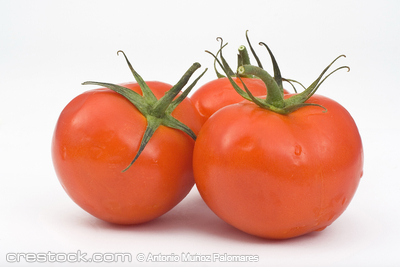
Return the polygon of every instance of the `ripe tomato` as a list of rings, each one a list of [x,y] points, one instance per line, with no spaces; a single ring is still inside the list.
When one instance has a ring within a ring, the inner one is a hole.
[[[191,97],[193,103],[200,114],[204,122],[213,114],[220,109],[228,105],[237,103],[243,101],[243,97],[242,97],[235,91],[230,82],[228,78],[220,78],[211,81],[198,88]],[[257,96],[266,95],[267,89],[263,81],[257,78],[242,78],[243,82],[248,86],[253,94]],[[231,79],[243,89],[242,83],[239,78],[235,77]]]
[[[294,237],[313,231],[324,229],[340,216],[351,201],[363,172],[363,152],[361,139],[357,128],[351,116],[339,103],[322,96],[314,95],[306,102],[320,105],[328,109],[325,113],[319,106],[305,106],[285,116],[259,107],[252,102],[246,101],[223,108],[214,114],[204,125],[198,135],[194,151],[194,172],[196,184],[202,197],[207,204],[220,218],[237,228],[250,234],[266,238],[282,239]]]
[[[195,146],[193,160],[194,174],[197,187],[206,204],[222,219],[237,228],[250,234],[266,238],[283,239],[299,236],[314,231],[323,230],[341,215],[349,204],[355,193],[363,173],[363,151],[361,138],[356,125],[350,114],[338,103],[325,97],[314,94],[328,76],[341,69],[350,69],[346,66],[340,67],[323,77],[333,63],[345,55],[341,55],[324,69],[317,79],[300,94],[284,94],[280,83],[262,68],[250,65],[243,65],[238,68],[238,75],[253,75],[260,78],[265,84],[268,90],[267,97],[255,97],[251,92],[251,86],[244,86],[250,101],[245,101],[222,108],[207,120],[200,131]],[[232,81],[235,91],[240,92],[240,88]]]
[[[76,97],[63,109],[56,126],[52,142],[52,156],[56,173],[63,187],[69,196],[81,207],[94,216],[106,221],[119,224],[137,224],[151,220],[167,212],[182,200],[188,193],[194,184],[192,169],[192,154],[195,141],[184,132],[161,125],[156,131],[135,163],[125,172],[120,172],[127,167],[137,153],[143,134],[146,128],[146,119],[131,102],[121,95],[109,89],[101,88],[94,90],[88,91]],[[201,119],[190,100],[186,98],[171,112],[174,117],[189,127],[194,133],[198,132],[201,126]],[[159,82],[146,82],[156,97],[160,99],[172,86]],[[142,91],[137,83],[130,83],[122,85],[142,95]]]

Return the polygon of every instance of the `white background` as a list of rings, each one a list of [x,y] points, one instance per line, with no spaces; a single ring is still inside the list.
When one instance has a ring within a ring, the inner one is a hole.
[[[218,253],[259,255],[259,262],[244,264],[251,266],[400,266],[398,251],[400,247],[399,207],[400,201],[399,150],[400,44],[400,1],[351,1],[234,1],[117,1],[11,1],[0,0],[0,266],[38,266],[24,262],[10,264],[6,262],[6,253],[44,252],[65,253],[81,251],[89,256],[93,253],[117,252],[132,253],[132,262],[118,263],[125,266],[236,266],[241,264],[203,263],[138,263],[134,256],[139,253],[168,254],[175,253],[207,254]],[[58,116],[65,105],[77,95],[93,87],[80,85],[83,81],[93,80],[117,83],[129,81],[133,79],[122,57],[115,53],[120,49],[125,51],[136,69],[144,79],[175,83],[191,64],[197,61],[210,69],[199,85],[215,78],[212,68],[212,58],[204,50],[217,51],[219,46],[216,37],[221,36],[229,44],[225,51],[228,60],[236,65],[236,48],[245,43],[245,30],[249,30],[249,35],[266,68],[270,68],[268,53],[256,43],[263,41],[269,45],[278,60],[283,76],[299,80],[308,86],[337,55],[346,54],[335,66],[350,65],[351,72],[341,71],[330,77],[320,89],[319,93],[335,99],[348,109],[356,121],[363,139],[365,154],[365,171],[357,192],[349,207],[339,219],[324,231],[285,241],[263,240],[243,233],[226,224],[213,214],[202,201],[194,188],[187,198],[167,214],[147,224],[126,227],[110,225],[92,217],[70,200],[59,183],[53,169],[50,153],[51,136]],[[74,266],[103,266],[102,263],[81,263]]]

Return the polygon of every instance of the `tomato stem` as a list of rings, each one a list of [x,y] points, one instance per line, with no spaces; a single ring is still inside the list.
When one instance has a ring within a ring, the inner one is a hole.
[[[147,120],[147,124],[146,129],[143,136],[138,150],[134,158],[131,162],[122,172],[126,172],[134,163],[138,158],[150,140],[154,133],[161,124],[162,120],[163,119],[156,118],[151,116],[147,116],[146,118]]]
[[[214,70],[218,79],[220,78],[224,78],[226,77],[222,74],[218,72],[216,65],[216,60],[214,60]],[[220,52],[221,52],[222,48],[226,46],[227,44],[224,45],[223,43],[223,39],[219,37],[218,36],[217,41],[220,41],[221,42],[220,47],[220,48],[217,53],[217,57]]]
[[[229,65],[225,59],[222,54],[223,47],[224,48],[228,43],[223,44],[223,40],[221,37],[217,37],[217,41],[220,41],[220,47],[216,54],[216,57],[220,56],[222,64],[222,68],[227,76],[223,75],[224,74],[219,73],[216,67],[217,61],[215,58],[214,62],[214,70],[218,78],[224,78],[228,76],[234,77],[238,74],[234,72],[233,72]],[[251,64],[249,54],[246,47],[242,44],[238,49],[239,54],[237,56],[237,66],[239,67],[243,65],[247,65]],[[246,37],[249,44],[251,48],[253,54],[259,64],[261,64],[256,54],[252,48],[252,47],[246,32]],[[255,77],[249,76],[247,77],[251,78]]]
[[[251,100],[248,94],[242,89],[233,81],[232,76],[228,74],[228,72],[224,67],[223,65],[217,57],[217,56],[210,52],[210,51],[207,50],[204,52],[208,53],[213,56],[215,60],[219,65],[225,73],[227,76],[225,77],[227,77],[234,88],[236,92],[244,98],[248,100]]]
[[[173,100],[181,90],[187,83],[191,76],[194,72],[196,70],[202,66],[198,63],[194,63],[181,78],[164,96],[155,103],[152,110],[150,114],[153,116],[160,118],[164,117],[165,114],[168,107],[172,102]]]
[[[250,97],[252,101],[261,107],[282,114],[287,114],[292,112],[300,108],[307,106],[318,106],[326,110],[326,108],[317,104],[311,103],[305,103],[317,90],[324,81],[331,75],[337,71],[341,69],[345,69],[350,70],[349,66],[342,66],[337,68],[324,77],[325,74],[332,65],[341,57],[345,57],[344,55],[340,55],[334,60],[325,68],[317,79],[307,88],[303,92],[294,95],[286,99],[283,98],[283,93],[280,89],[274,78],[271,77],[268,72],[256,66],[246,65],[238,68],[238,73],[246,75],[253,75],[260,78],[266,85],[268,93],[265,101],[260,101],[252,96],[250,92],[245,88],[246,92]]]
[[[273,65],[274,75],[274,79],[279,87],[281,88],[283,95],[283,89],[282,78],[280,70],[276,60],[272,52],[266,44],[262,42],[261,42],[258,44],[265,46],[271,58],[272,63]]]
[[[331,75],[337,71],[341,69],[347,69],[349,72],[350,68],[347,66],[342,66],[336,69],[330,73],[323,79],[322,79],[325,74],[329,69],[338,59],[342,57],[347,57],[344,55],[340,55],[333,60],[322,72],[316,80],[307,88],[301,93],[297,94],[286,100],[287,104],[289,105],[299,103],[303,103],[311,97],[317,90],[324,81]]]
[[[239,57],[238,66],[246,65],[248,65],[250,64],[250,60],[249,55],[247,49],[244,45],[241,45],[238,49],[239,52],[238,59]]]
[[[267,92],[266,103],[270,105],[272,105],[278,108],[282,108],[284,107],[284,103],[283,92],[278,85],[274,78],[266,71],[256,66],[249,65],[245,65],[238,68],[238,73],[241,74],[245,75],[246,74],[250,74],[260,78],[265,84],[267,88]]]
[[[143,96],[128,88],[118,85],[109,83],[88,81],[83,83],[83,85],[91,84],[106,87],[123,96],[132,103],[147,120],[147,125],[138,150],[134,158],[131,162],[122,172],[126,171],[133,165],[147,145],[154,133],[161,125],[182,131],[189,135],[192,139],[196,140],[196,134],[187,126],[178,120],[174,118],[171,114],[176,107],[185,99],[191,90],[202,76],[204,75],[207,69],[196,79],[187,88],[181,95],[177,96],[193,74],[201,65],[197,62],[192,65],[175,85],[161,98],[157,99],[142,77],[135,71],[124,52],[120,50],[116,53],[122,53],[136,81],[142,90]]]
[[[238,49],[238,67],[245,65],[251,65],[249,55],[247,49],[244,45],[241,45]],[[254,78],[254,76],[252,75],[242,75],[242,77],[250,78]],[[238,74],[235,75],[238,76]]]
[[[224,72],[225,72],[227,76],[235,76],[235,73],[234,73],[225,59],[222,54],[222,52],[223,48],[228,44],[227,42],[224,46],[223,43],[223,39],[220,37],[219,37],[216,39],[221,41],[221,45],[219,51],[218,51],[220,55],[221,61],[223,65]]]
[[[241,80],[244,90],[239,87],[232,79],[232,71],[222,55],[222,50],[227,44],[223,45],[222,38],[217,38],[217,40],[221,40],[221,46],[216,56],[209,51],[205,51],[214,57],[214,69],[217,62],[227,76],[235,91],[245,99],[253,102],[262,108],[267,109],[280,114],[287,114],[306,106],[318,106],[322,108],[326,111],[326,108],[317,104],[311,103],[305,103],[317,90],[324,81],[332,74],[341,69],[351,70],[348,66],[342,66],[334,70],[324,77],[329,68],[340,58],[346,56],[340,55],[325,68],[317,79],[307,88],[295,80],[283,78],[276,60],[271,50],[265,43],[261,42],[259,44],[267,49],[272,62],[274,73],[274,77],[264,70],[261,63],[252,46],[248,36],[248,31],[246,31],[246,39],[249,45],[251,51],[257,62],[258,66],[250,65],[250,61],[246,47],[242,45],[239,48],[238,62],[240,66],[238,67],[236,76]],[[240,77],[258,77],[264,82],[267,88],[267,95],[265,99],[258,98],[252,95],[252,94]],[[284,97],[283,81],[290,83],[296,92],[296,94],[286,99]],[[293,83],[297,83],[304,88],[304,92],[298,93]],[[217,58],[219,53],[221,61]]]
[[[252,46],[248,36],[248,30],[246,30],[246,34],[245,32],[247,43],[248,41],[248,44],[253,55],[256,60],[259,67],[262,68],[263,68],[262,64],[255,51]]]
[[[118,50],[120,51],[117,51],[117,55],[120,53],[122,53],[125,59],[127,64],[131,71],[135,79],[138,83],[139,84],[143,94],[144,99],[148,101],[150,103],[148,104],[153,104],[158,101],[157,100],[157,99],[153,93],[142,78],[133,68],[126,55],[122,50]]]

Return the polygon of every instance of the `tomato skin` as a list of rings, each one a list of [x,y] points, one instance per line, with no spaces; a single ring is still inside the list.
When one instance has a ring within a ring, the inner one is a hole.
[[[67,193],[79,206],[94,216],[108,222],[120,224],[136,224],[146,222],[156,218],[170,210],[186,196],[194,185],[192,166],[192,157],[194,142],[189,136],[181,131],[162,126],[158,128],[138,159],[125,173],[121,173],[134,158],[146,127],[146,119],[129,101],[119,94],[105,88],[88,91],[74,98],[63,110],[58,120],[54,133],[52,143],[52,156],[55,170],[60,182]],[[173,111],[172,115],[188,126],[196,133],[200,130],[201,120],[191,101],[187,98]],[[161,98],[172,86],[161,82],[146,82],[157,98]],[[128,83],[122,85],[142,94],[139,85],[135,83]]]
[[[203,123],[213,114],[220,109],[228,105],[238,103],[243,101],[243,97],[242,97],[235,91],[228,78],[220,78],[211,81],[198,88],[191,97],[191,99],[203,119]],[[259,79],[255,78],[241,78],[246,86],[255,96],[266,95],[267,89],[263,81]],[[235,77],[232,77],[233,81],[237,84],[243,89],[243,86],[239,78]]]
[[[298,236],[327,227],[341,215],[349,204],[355,193],[363,172],[363,150],[360,135],[352,117],[339,103],[322,96],[314,95],[307,102],[319,104],[327,108],[326,114],[321,107],[311,106],[301,108],[287,115],[282,115],[265,110],[247,101],[225,107],[214,114],[203,126],[196,141],[193,158],[195,181],[200,194],[212,211],[226,222],[243,231],[263,238],[284,239]]]

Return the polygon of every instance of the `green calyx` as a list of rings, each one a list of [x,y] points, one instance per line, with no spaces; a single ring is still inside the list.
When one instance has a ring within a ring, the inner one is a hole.
[[[225,60],[222,60],[222,53],[219,51],[216,56],[208,51],[205,51],[213,56],[227,76],[235,90],[244,98],[255,103],[260,107],[280,114],[288,114],[300,108],[307,106],[318,106],[326,110],[326,108],[320,105],[312,103],[305,103],[317,90],[324,81],[332,74],[341,69],[351,70],[348,66],[342,66],[332,71],[324,77],[324,76],[331,66],[340,58],[346,55],[340,55],[327,66],[313,83],[307,89],[300,83],[291,79],[286,79],[281,76],[280,70],[274,56],[269,48],[265,43],[262,42],[258,43],[267,49],[272,61],[274,73],[274,78],[268,72],[263,69],[262,65],[249,41],[246,30],[246,38],[253,54],[257,61],[258,66],[251,65],[246,61],[238,61],[243,64],[238,67],[236,77],[238,77],[241,81],[245,90],[241,89],[233,80],[229,70],[226,67],[227,64]],[[267,88],[267,95],[265,99],[253,96],[241,78],[242,77],[252,77],[261,79],[265,84]],[[288,82],[294,89],[297,92],[293,83],[298,83],[304,88],[303,92],[294,95],[288,98],[284,98],[283,81]],[[239,58],[241,58],[241,50],[245,50],[242,45],[239,48]],[[220,53],[222,64],[218,58],[218,54]],[[220,50],[225,46],[221,46]]]
[[[142,78],[133,68],[127,57],[123,51],[119,50],[117,54],[122,53],[136,81],[139,85],[142,91],[143,96],[135,92],[128,88],[118,85],[109,83],[89,81],[82,83],[84,85],[96,85],[108,88],[122,95],[132,103],[147,120],[147,126],[143,136],[137,153],[131,162],[122,172],[127,171],[134,163],[140,155],[158,127],[162,125],[168,127],[180,130],[186,133],[194,140],[196,140],[196,135],[190,128],[178,120],[174,118],[171,114],[176,107],[185,99],[192,89],[207,70],[207,69],[184,90],[181,95],[177,96],[188,82],[195,71],[202,66],[198,63],[194,63],[181,78],[162,98],[158,99],[156,97]]]
[[[214,61],[214,70],[218,78],[235,77],[239,75],[233,71],[232,70],[222,54],[222,49],[228,45],[228,43],[223,44],[223,39],[219,36],[216,41],[220,41],[220,48],[217,53],[216,56],[220,56],[221,62],[219,62],[216,58]],[[249,65],[251,64],[250,59],[250,57],[247,49],[246,46],[242,45],[238,48],[237,62],[237,66],[239,67],[243,65]],[[252,53],[256,60],[259,66],[262,68],[261,62],[260,61],[251,44],[247,33],[249,31],[246,31],[246,37],[247,41]],[[226,76],[218,72],[216,65],[217,61],[221,66],[222,63],[222,68],[225,72]],[[255,78],[251,75],[245,76],[247,75],[241,75],[241,77]]]
[[[225,59],[222,54],[222,49],[229,43],[223,44],[222,38],[218,37],[217,40],[221,41],[220,49],[218,51],[215,55],[208,51],[207,52],[214,56],[214,69],[216,73],[218,78],[229,78],[233,77],[250,78],[258,78],[257,76],[248,74],[238,73],[234,73]],[[274,79],[280,88],[283,94],[284,89],[283,88],[282,82],[285,81],[291,84],[295,91],[297,91],[292,82],[297,83],[297,82],[293,80],[282,78],[279,67],[275,58],[268,46],[264,43],[260,42],[259,44],[265,46],[270,56],[273,65],[274,75]],[[237,54],[238,62],[238,68],[245,65],[251,65],[250,58],[248,51],[245,45],[241,45],[238,49],[238,56]],[[249,47],[251,52],[256,61],[259,68],[264,69],[261,62],[252,45],[248,36],[248,31],[245,32],[246,38]],[[216,63],[218,63],[226,75],[226,76],[219,73],[216,67]],[[246,94],[242,95],[246,99],[251,100]],[[220,61],[218,58],[219,55]]]
[[[283,94],[281,88],[268,72],[256,66],[248,65],[244,65],[238,68],[238,73],[244,75],[248,74],[257,76],[267,85],[267,95],[265,99],[260,98],[253,96],[244,83],[243,83],[246,93],[253,102],[262,108],[281,114],[288,114],[300,108],[307,106],[318,106],[326,110],[326,108],[320,105],[312,103],[305,103],[317,90],[324,81],[333,73],[341,69],[351,70],[348,66],[342,66],[334,70],[324,77],[325,74],[333,64],[337,60],[341,57],[345,57],[345,55],[340,55],[327,66],[316,80],[307,88],[302,92],[285,99]],[[243,90],[235,84],[234,86],[236,91]]]

